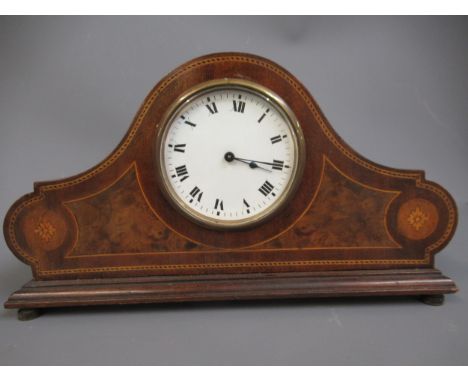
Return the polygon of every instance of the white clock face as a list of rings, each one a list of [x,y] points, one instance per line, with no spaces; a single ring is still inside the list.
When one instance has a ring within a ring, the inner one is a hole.
[[[293,190],[294,179],[298,176],[299,149],[297,128],[281,105],[260,91],[237,85],[220,85],[197,93],[181,104],[172,115],[164,129],[163,137],[160,143],[161,168],[166,188],[171,199],[187,214],[200,223],[221,227],[238,227],[258,222],[276,210]]]

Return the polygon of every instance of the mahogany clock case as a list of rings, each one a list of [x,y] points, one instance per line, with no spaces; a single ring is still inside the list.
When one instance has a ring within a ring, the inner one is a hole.
[[[454,233],[457,220],[456,206],[450,194],[439,185],[425,179],[423,171],[397,170],[373,163],[350,148],[335,132],[308,91],[291,73],[267,59],[244,53],[219,53],[197,58],[182,65],[162,79],[147,96],[123,140],[106,159],[86,172],[63,180],[35,183],[33,193],[23,196],[10,209],[5,219],[4,230],[6,241],[13,254],[32,268],[34,280],[12,296],[4,305],[8,308],[34,308],[57,306],[199,300],[248,299],[284,297],[347,296],[400,294],[429,296],[456,292],[455,283],[434,269],[434,255],[447,245]],[[243,79],[262,85],[281,97],[297,117],[305,137],[306,158],[302,179],[290,203],[279,214],[257,226],[234,231],[213,230],[198,224],[178,213],[165,197],[159,184],[154,143],[164,115],[182,93],[202,83],[224,78]]]

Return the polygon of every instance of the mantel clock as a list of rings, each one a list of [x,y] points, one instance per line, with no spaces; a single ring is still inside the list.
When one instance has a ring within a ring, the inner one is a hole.
[[[334,131],[307,90],[292,74],[265,58],[243,53],[219,53],[198,58],[184,64],[163,78],[147,96],[124,139],[104,161],[85,172],[63,180],[35,183],[33,193],[23,196],[10,209],[4,222],[4,233],[10,249],[19,259],[32,267],[34,279],[12,295],[4,305],[8,308],[18,308],[22,319],[32,318],[43,308],[48,307],[188,301],[388,295],[417,295],[427,303],[440,304],[444,294],[457,291],[454,282],[434,268],[434,254],[442,249],[453,236],[457,218],[455,203],[449,193],[440,186],[425,179],[422,171],[397,170],[373,163],[352,150]]]

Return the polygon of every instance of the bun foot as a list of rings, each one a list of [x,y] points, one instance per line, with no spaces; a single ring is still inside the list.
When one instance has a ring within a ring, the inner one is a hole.
[[[428,305],[435,306],[439,306],[443,305],[444,301],[444,295],[442,294],[436,294],[432,295],[422,295],[421,297],[421,301],[426,304]]]
[[[27,321],[32,320],[40,316],[42,313],[40,309],[19,309],[17,314],[18,320],[23,321]]]

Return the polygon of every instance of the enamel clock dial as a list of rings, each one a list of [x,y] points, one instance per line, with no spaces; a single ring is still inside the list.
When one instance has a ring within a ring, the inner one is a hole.
[[[157,142],[160,167],[160,175],[162,187],[168,199],[178,210],[197,223],[213,228],[226,229],[239,228],[256,224],[268,218],[281,209],[293,194],[301,176],[305,153],[302,132],[295,116],[283,100],[266,88],[254,83],[242,80],[217,80],[205,83],[186,93],[171,107],[162,124],[162,128]]]

